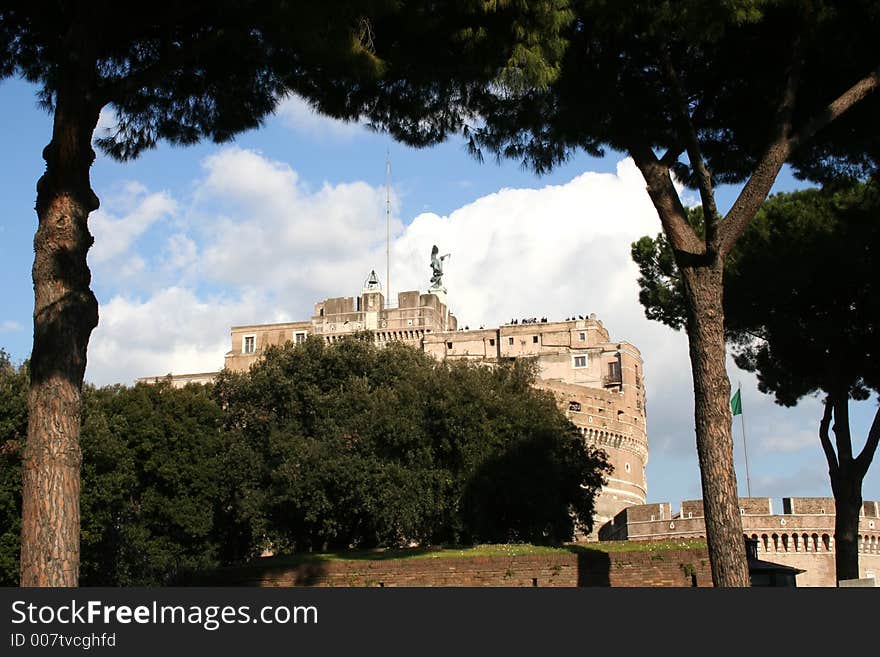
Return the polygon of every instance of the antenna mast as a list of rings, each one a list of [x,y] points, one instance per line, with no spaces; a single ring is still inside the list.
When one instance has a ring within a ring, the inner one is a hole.
[[[391,174],[390,149],[388,149],[386,159],[386,292],[386,303],[390,303],[390,296],[391,292],[390,283],[390,218],[391,214],[390,199],[390,178]]]

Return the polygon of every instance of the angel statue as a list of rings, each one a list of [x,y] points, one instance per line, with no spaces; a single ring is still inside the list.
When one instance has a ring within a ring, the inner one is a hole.
[[[432,276],[430,280],[432,290],[433,289],[442,288],[443,262],[442,261],[452,256],[449,253],[438,257],[439,251],[438,247],[435,244],[432,249],[430,266],[432,270]]]

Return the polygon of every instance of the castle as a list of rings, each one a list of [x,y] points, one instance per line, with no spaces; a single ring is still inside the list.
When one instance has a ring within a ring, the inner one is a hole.
[[[377,345],[399,340],[440,359],[498,362],[518,358],[534,358],[538,368],[537,386],[554,394],[560,408],[576,426],[587,442],[603,449],[614,469],[596,501],[593,533],[586,538],[595,541],[597,529],[627,507],[646,503],[647,494],[645,472],[648,456],[643,365],[639,350],[630,343],[612,341],[606,328],[595,316],[554,321],[533,319],[519,320],[495,328],[463,329],[447,306],[446,291],[438,279],[428,292],[408,291],[398,293],[396,303],[388,303],[373,271],[357,297],[329,298],[315,304],[313,317],[303,321],[231,327],[231,348],[225,356],[225,369],[245,372],[269,347],[291,341],[297,344],[313,334],[331,343],[356,332],[370,332]],[[171,376],[173,385],[211,382],[217,372]],[[157,377],[145,377],[139,381],[154,382]]]
[[[370,332],[378,345],[400,340],[439,359],[497,362],[526,357],[537,362],[537,387],[552,392],[560,408],[589,443],[603,450],[614,469],[597,498],[593,532],[582,540],[649,540],[706,537],[701,501],[686,501],[675,515],[669,503],[647,504],[646,466],[648,461],[644,368],[639,350],[629,342],[612,340],[606,327],[592,314],[553,322],[544,318],[513,320],[494,328],[462,329],[449,308],[437,265],[429,292],[401,291],[393,303],[386,299],[374,271],[370,274],[358,296],[329,298],[315,304],[313,316],[303,321],[232,326],[224,366],[231,371],[246,371],[272,345],[303,342],[308,336],[318,336],[330,344],[356,332]],[[797,577],[798,586],[835,586],[833,498],[785,498],[783,515],[774,514],[769,498],[741,498],[740,503],[744,534],[757,541],[758,553],[780,564],[805,571]],[[877,502],[865,502],[860,523],[860,576],[875,579],[880,571],[880,520]],[[172,385],[211,382],[217,373],[171,375]],[[153,382],[158,377],[145,377],[138,381]]]
[[[739,498],[739,505],[744,535],[755,541],[758,556],[763,559],[802,570],[797,577],[797,586],[836,586],[834,542],[835,503],[833,498],[782,498],[782,514],[775,513],[771,498]],[[682,502],[680,511],[674,514],[669,502],[639,505],[626,508],[599,529],[599,540],[625,540],[644,541],[683,538],[706,538],[702,499]],[[859,574],[861,578],[878,580],[880,576],[880,502],[868,501],[863,503],[859,521]]]

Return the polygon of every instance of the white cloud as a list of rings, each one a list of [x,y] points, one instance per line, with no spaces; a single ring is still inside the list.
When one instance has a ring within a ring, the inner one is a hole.
[[[105,291],[98,328],[91,341],[88,378],[97,384],[128,380],[157,373],[216,370],[222,366],[231,324],[280,321],[311,316],[314,303],[324,297],[354,294],[379,259],[376,255],[385,248],[384,190],[361,182],[325,184],[316,189],[309,188],[288,165],[269,160],[254,152],[232,147],[223,149],[204,160],[205,177],[198,181],[181,230],[169,235],[153,253],[140,249],[136,238],[161,216],[151,207],[176,212],[178,203],[166,195],[150,194],[146,188],[134,186],[105,201],[105,215],[97,222],[103,238],[112,242],[95,261],[110,261],[117,269],[101,279]],[[132,299],[131,288],[149,290],[144,299]],[[399,220],[393,218],[392,229],[396,234],[402,230]],[[223,297],[205,293],[205,289],[226,291]],[[397,198],[392,196],[392,209],[397,207]],[[148,202],[158,197],[163,203]]]
[[[207,175],[198,187],[196,208],[204,238],[198,262],[200,274],[204,279],[241,287],[253,286],[276,292],[284,299],[300,301],[290,310],[310,313],[317,294],[335,296],[351,294],[351,285],[358,287],[371,268],[377,265],[371,254],[382,246],[385,234],[384,190],[359,182],[325,184],[314,190],[302,183],[295,172],[286,165],[268,160],[255,152],[229,147],[207,159],[204,164]],[[392,228],[395,233],[400,231],[400,221],[394,218]],[[396,209],[397,199],[392,197],[392,207]]]
[[[547,316],[550,320],[596,312],[614,340],[630,341],[640,349],[645,363],[645,382],[648,389],[648,425],[652,454],[667,454],[676,458],[694,454],[692,385],[686,335],[646,319],[638,298],[638,271],[630,256],[630,244],[643,235],[654,235],[661,229],[656,212],[646,192],[643,178],[630,160],[622,160],[615,174],[586,173],[567,183],[538,189],[503,189],[444,216],[428,213],[417,216],[394,245],[392,286],[395,290],[427,287],[430,245],[437,243],[442,252],[452,252],[444,278],[451,307],[462,327],[494,326],[514,318]],[[694,471],[692,484],[699,489],[699,472]]]
[[[175,233],[169,237],[166,243],[164,251],[162,254],[163,268],[170,272],[182,272],[188,269],[197,263],[198,255],[198,247],[194,240],[183,233]]]
[[[827,468],[820,459],[816,459],[814,463],[794,469],[787,469],[782,472],[759,475],[753,479],[753,491],[761,491],[756,496],[776,498],[777,497],[788,497],[811,496],[832,497],[828,475]],[[774,506],[774,511],[780,513],[783,508]]]
[[[361,182],[327,183],[312,189],[289,166],[241,148],[224,148],[204,161],[204,177],[197,182],[177,231],[164,240],[158,255],[132,253],[144,225],[177,211],[176,201],[160,194],[151,206],[149,190],[134,188],[121,201],[107,203],[107,222],[129,223],[106,252],[145,260],[142,277],[162,270],[172,279],[140,300],[118,288],[101,307],[101,322],[90,343],[88,379],[98,383],[130,381],[137,377],[220,369],[229,346],[229,326],[309,318],[315,302],[328,296],[355,296],[371,268],[384,280],[385,244],[384,190]],[[693,395],[686,335],[646,319],[638,301],[637,270],[629,255],[630,243],[645,234],[655,235],[661,228],[639,172],[630,160],[622,160],[614,174],[586,173],[564,184],[535,189],[501,189],[443,216],[423,212],[405,227],[395,218],[392,228],[392,293],[428,287],[430,246],[452,253],[444,279],[451,308],[464,327],[495,326],[512,318],[548,316],[552,320],[595,312],[615,339],[632,342],[643,352],[653,484],[660,491],[699,491],[699,469],[674,465],[694,462]],[[750,450],[755,464],[818,448],[815,431],[817,400],[805,400],[797,410],[782,409],[757,391],[754,376],[729,367],[733,380],[742,379]],[[738,422],[733,431],[739,479],[745,483]],[[819,481],[806,494],[828,494]]]
[[[103,138],[111,136],[115,132],[118,122],[116,110],[109,105],[103,107],[100,112],[98,121],[94,133],[95,138]]]
[[[102,265],[121,256],[126,256],[134,243],[140,237],[154,224],[173,215],[177,209],[177,204],[167,192],[150,193],[142,184],[131,182],[123,187],[121,191],[111,195],[105,201],[105,207],[118,208],[118,215],[102,208],[96,211],[90,216],[89,223],[90,228],[95,237],[95,243],[89,254],[90,265]]]
[[[23,326],[18,322],[14,320],[5,320],[0,323],[0,332],[18,332],[23,330]]]
[[[267,311],[259,294],[245,295],[238,298],[211,297],[201,298],[189,288],[171,287],[162,290],[145,300],[127,298],[119,294],[101,304],[99,325],[90,340],[87,380],[99,384],[119,382],[128,383],[141,376],[216,371],[222,367],[224,354],[229,350],[229,326],[250,322]],[[268,321],[276,320],[277,316],[269,316]]]
[[[291,95],[280,103],[276,111],[283,125],[299,134],[317,139],[350,140],[365,132],[366,128],[358,122],[347,122],[325,116],[316,111],[307,101],[296,95]]]
[[[629,258],[629,243],[644,234],[658,231],[658,222],[640,174],[628,159],[619,165],[617,174],[586,173],[565,184],[536,189],[505,189],[480,199],[444,217],[425,213],[415,218],[396,245],[393,278],[424,287],[428,277],[428,256],[431,244],[437,243],[443,252],[452,252],[445,279],[451,307],[466,324],[496,324],[514,317],[549,316],[555,319],[596,311],[616,335],[620,335],[620,312],[635,319],[642,311],[634,301],[636,268]]]

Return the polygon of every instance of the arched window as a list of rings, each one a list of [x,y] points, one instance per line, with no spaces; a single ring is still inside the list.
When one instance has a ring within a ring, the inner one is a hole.
[[[830,536],[827,534],[823,534],[822,537],[822,541],[823,547],[825,551],[831,551],[831,545]]]

